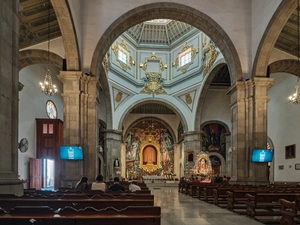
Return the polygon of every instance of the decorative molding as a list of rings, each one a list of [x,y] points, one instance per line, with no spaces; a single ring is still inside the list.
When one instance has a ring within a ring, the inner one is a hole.
[[[108,54],[106,54],[103,60],[103,64],[102,62],[105,71],[106,73],[106,75],[108,75],[109,67],[109,59]]]
[[[20,81],[18,84],[18,90],[21,91],[23,90],[24,86]]]
[[[120,64],[123,70],[126,71],[127,69],[131,69],[135,64],[135,61],[134,61],[130,52],[127,47],[126,41],[124,40],[123,39],[121,43],[116,42],[116,45],[112,45],[112,47],[111,47],[116,57],[116,59]],[[128,63],[130,64],[127,64],[123,62],[120,60],[119,60],[118,56],[118,52],[119,52],[122,47],[128,54],[126,55],[129,57],[129,61]]]
[[[113,96],[114,102],[113,100],[114,108],[114,112],[123,101],[124,103],[124,100],[130,96],[129,94],[125,93],[117,88],[116,87],[112,87]]]
[[[194,90],[189,92],[181,95],[177,97],[189,108],[189,109],[192,113],[194,105],[194,101],[196,93],[196,89]]]
[[[208,47],[205,51],[204,56],[204,62],[205,60],[203,74],[204,77],[209,73],[210,69],[218,56],[220,52],[216,50],[215,46],[211,41],[209,44],[208,42]]]
[[[161,58],[158,58],[155,53],[156,52],[152,52],[150,57],[146,58],[145,62],[140,64],[140,66],[146,73],[146,82],[144,87],[141,91],[140,93],[152,94],[154,98],[154,94],[166,94],[166,91],[163,89],[161,76],[162,72],[163,71],[167,68],[167,64],[163,63]],[[159,64],[158,65],[159,71],[157,72],[149,71],[148,65],[150,62]]]
[[[196,49],[191,46],[188,46],[186,42],[183,45],[181,52],[179,52],[177,57],[173,63],[172,62],[172,67],[174,67],[178,70],[182,71],[182,73],[186,73],[188,68],[190,64],[193,64],[193,60],[198,52],[199,52],[199,48],[196,48]],[[179,66],[179,55],[185,51],[189,49],[190,47],[191,49],[191,62],[188,63],[181,67],[177,67]]]

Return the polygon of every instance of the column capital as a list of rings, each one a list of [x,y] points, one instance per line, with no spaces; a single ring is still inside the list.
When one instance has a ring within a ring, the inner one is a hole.
[[[66,81],[68,81],[73,80],[71,81],[77,80],[77,81],[81,79],[83,76],[83,75],[82,71],[60,71],[59,75],[57,75],[58,78],[64,85]]]
[[[255,86],[266,87],[268,89],[274,85],[274,78],[260,77],[255,77],[252,79],[250,79],[246,81],[245,82],[247,86],[253,86],[251,87]]]

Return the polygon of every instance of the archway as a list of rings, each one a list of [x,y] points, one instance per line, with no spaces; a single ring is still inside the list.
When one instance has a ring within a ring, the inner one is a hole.
[[[274,14],[267,27],[261,40],[257,50],[253,65],[252,78],[256,77],[266,77],[267,73],[267,69],[272,50],[279,35],[287,21],[290,16],[293,12],[297,6],[297,1],[282,0],[277,10]]]
[[[206,33],[219,48],[227,62],[232,84],[239,80],[243,80],[241,65],[236,49],[228,36],[221,26],[216,23],[215,21],[205,14],[195,9],[188,6],[176,3],[165,3],[153,3],[135,8],[122,15],[109,26],[100,39],[94,51],[90,69],[91,75],[95,76],[99,75],[106,98],[109,106],[110,102],[109,87],[105,71],[102,64],[105,55],[113,43],[120,35],[131,27],[142,22],[153,19],[162,18],[178,20],[190,24]],[[107,121],[108,128],[112,128],[112,112],[110,107],[106,107],[109,111]]]

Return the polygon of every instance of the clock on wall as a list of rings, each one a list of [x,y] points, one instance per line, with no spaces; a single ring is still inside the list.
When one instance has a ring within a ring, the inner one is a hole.
[[[20,142],[19,143],[19,150],[24,153],[25,152],[28,150],[29,143],[27,139],[26,138],[22,138]]]
[[[46,110],[47,114],[50,119],[56,119],[57,117],[57,109],[54,103],[55,102],[53,102],[50,100],[48,100],[46,104]]]

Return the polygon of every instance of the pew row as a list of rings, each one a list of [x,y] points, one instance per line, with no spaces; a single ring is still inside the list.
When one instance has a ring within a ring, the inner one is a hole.
[[[281,225],[295,225],[300,224],[300,194],[298,194],[294,197],[296,198],[292,201],[289,201],[285,199],[280,199],[279,202],[281,205],[280,214],[281,212],[281,217],[280,221]]]
[[[88,207],[81,209],[77,209],[67,206],[63,208],[56,210],[51,209],[49,206],[17,206],[8,213],[0,209],[0,215],[1,225],[41,225],[82,225],[109,225],[132,224],[155,225],[160,225],[161,217],[161,208],[154,206],[130,206],[119,210],[113,207],[109,207],[102,209],[96,209],[92,207]]]
[[[68,195],[58,198],[55,196],[44,196],[36,197],[38,196],[30,197],[26,196],[16,197],[0,197],[0,207],[6,211],[10,212],[9,211],[17,206],[48,206],[55,210],[68,206],[74,207],[76,209],[84,208],[89,206],[98,209],[109,207],[113,207],[117,209],[121,209],[130,206],[154,206],[154,195],[148,195],[114,196],[107,196],[95,195],[90,198],[84,195],[74,195],[76,196]]]

